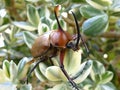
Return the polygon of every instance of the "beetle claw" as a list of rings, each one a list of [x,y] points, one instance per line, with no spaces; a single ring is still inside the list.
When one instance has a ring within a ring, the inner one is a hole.
[[[70,84],[72,85],[75,90],[79,90],[79,89],[76,84],[73,80],[69,79]]]

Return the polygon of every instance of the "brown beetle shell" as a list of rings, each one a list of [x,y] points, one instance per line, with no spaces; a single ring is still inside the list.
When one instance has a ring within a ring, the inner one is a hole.
[[[31,52],[32,56],[36,58],[39,57],[44,56],[49,57],[54,56],[56,55],[51,55],[57,53],[56,49],[57,50],[60,48],[64,48],[62,49],[66,48],[66,44],[71,40],[72,40],[72,36],[68,33],[64,31],[58,30],[53,30],[51,31],[50,31],[46,33],[45,33],[37,38],[34,43],[32,47]],[[51,46],[52,44],[52,48]]]
[[[42,35],[37,38],[32,46],[31,53],[33,57],[40,57],[43,53],[47,51],[50,46],[49,38],[50,32],[49,32],[47,33],[46,33]]]

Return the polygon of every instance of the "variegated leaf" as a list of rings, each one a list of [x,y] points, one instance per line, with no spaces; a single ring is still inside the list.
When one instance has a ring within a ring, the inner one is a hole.
[[[37,78],[41,81],[44,81],[48,79],[41,73],[39,66],[37,66],[35,70],[35,74]]]
[[[10,78],[12,82],[13,80],[13,82],[17,80],[17,74],[18,68],[16,64],[12,61],[10,63],[10,69],[9,67],[10,71]]]
[[[72,50],[68,50],[65,55],[64,60],[64,65],[65,69],[69,74],[70,75],[74,74],[74,73],[78,72],[79,68],[80,68],[81,60],[81,55],[82,51],[80,50],[76,51],[76,52]]]
[[[76,83],[80,83],[86,79],[90,73],[92,68],[92,61],[90,60],[88,61],[87,61],[81,64],[77,73],[74,73],[76,74],[72,77]]]
[[[4,60],[3,65],[3,70],[6,76],[6,77],[10,78],[10,74],[9,67],[10,69],[10,64],[8,60]]]
[[[47,74],[45,74],[47,78],[51,81],[61,81],[66,80],[66,78],[60,68],[61,67],[55,66],[51,66],[47,68],[46,73]]]

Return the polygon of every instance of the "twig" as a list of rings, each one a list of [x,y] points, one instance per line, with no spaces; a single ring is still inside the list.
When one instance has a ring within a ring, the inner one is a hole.
[[[120,32],[114,32],[116,31],[112,32],[106,32],[101,35],[100,36],[100,37],[109,38],[115,38],[119,39],[120,37]]]

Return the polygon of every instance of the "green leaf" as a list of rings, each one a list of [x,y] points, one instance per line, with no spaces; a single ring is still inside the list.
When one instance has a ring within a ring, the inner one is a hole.
[[[43,7],[45,6],[38,8],[38,13],[41,18],[44,16],[45,17],[50,17],[50,13],[51,13],[48,9],[48,7],[47,6]],[[47,15],[46,13],[47,11]]]
[[[16,64],[12,61],[10,63],[10,69],[9,67],[10,71],[10,80],[14,82],[15,80],[16,82],[17,77],[16,79],[17,75],[17,73],[18,69]]]
[[[30,32],[25,31],[23,34],[24,40],[28,47],[31,49],[35,39],[36,39],[36,36]]]
[[[9,54],[14,56],[20,58],[24,57],[24,54],[20,52],[13,49],[9,49],[7,53],[9,53]]]
[[[60,24],[62,28],[62,29],[66,31],[67,29],[66,23],[61,19],[60,21],[59,19]],[[51,29],[54,30],[58,29],[58,25],[56,20],[54,20],[51,26]]]
[[[22,33],[19,31],[21,30],[17,28],[19,27],[14,26],[11,28],[11,32],[10,37],[11,41],[16,42],[16,38],[18,37],[14,37],[17,35],[15,34]]]
[[[25,22],[21,22],[23,21],[19,22],[15,21],[11,23],[15,24],[14,25],[22,29],[30,31],[35,31],[37,28],[30,24],[31,23]]]
[[[39,66],[41,72],[45,77],[46,75],[46,69],[49,67],[44,63],[40,63]]]
[[[40,0],[26,0],[26,1],[34,3],[36,3]]]
[[[46,81],[47,79],[41,72],[39,66],[37,66],[37,68],[35,70],[35,74],[37,78],[41,81]]]
[[[4,44],[5,42],[6,47],[10,47],[6,45],[9,45],[10,43],[10,37],[8,33],[3,32],[2,34],[4,39]]]
[[[0,17],[0,25],[1,27],[4,21],[3,18]],[[0,29],[0,31],[1,31],[1,30]]]
[[[47,25],[43,23],[41,24],[39,24],[38,27],[38,31],[39,35],[40,35],[46,32],[50,31],[50,30],[48,26],[49,25]]]
[[[63,4],[69,0],[51,0],[54,5],[59,4]]]
[[[26,77],[30,64],[27,64],[28,58],[24,57],[25,58],[21,59],[18,65],[18,74],[17,72],[18,76],[17,75],[18,79],[20,79],[20,80]]]
[[[10,81],[3,70],[1,68],[0,70],[0,75],[1,79],[0,77],[0,83],[4,83],[5,82]]]
[[[83,90],[92,90],[91,87],[92,89],[92,85],[88,84],[86,84],[83,88]]]
[[[96,90],[117,90],[115,86],[110,82],[106,84],[104,84],[96,85],[98,86],[94,89]]]
[[[80,48],[79,50],[75,52],[72,50],[70,50],[66,51],[64,59],[64,63],[63,61],[65,69],[68,73],[68,74],[73,75],[77,72],[78,72],[78,71],[80,67],[81,61],[81,57],[82,51]]]
[[[109,71],[107,71],[101,75],[101,79],[99,83],[100,84],[105,84],[111,81],[113,77],[113,73]]]
[[[48,17],[42,17],[41,19],[41,23],[43,23],[49,26],[50,29],[51,27],[50,28],[52,21],[49,17]]]
[[[113,3],[109,9],[110,9],[110,13],[113,17],[114,16],[120,17],[120,0],[113,0]]]
[[[80,83],[86,79],[90,73],[92,68],[92,61],[90,60],[88,61],[87,61],[81,64],[77,73],[74,73],[76,74],[72,77],[76,83]]]
[[[85,21],[82,26],[82,30],[85,35],[91,36],[95,36],[101,34],[107,30],[108,26],[108,17],[105,13],[105,15],[99,15],[91,18]]]
[[[80,11],[81,15],[85,17],[86,18],[91,18],[91,17],[104,14],[105,13],[101,10],[94,8],[89,5],[85,5],[80,7]]]
[[[58,84],[53,87],[54,88],[46,89],[49,90],[74,90],[70,88],[65,84],[63,83],[60,84]]]
[[[47,68],[46,71],[45,76],[49,79],[47,80],[54,81],[61,81],[62,80],[67,81],[67,80],[65,76],[61,70],[60,67],[56,66],[51,66]]]
[[[85,0],[72,0],[73,3],[85,3]]]
[[[109,7],[112,3],[112,0],[86,0],[86,2],[90,4],[92,6],[98,9],[103,9],[101,10],[108,8],[108,5]]]
[[[10,77],[10,72],[9,67],[10,69],[10,64],[8,60],[4,60],[3,65],[3,70],[5,74],[9,79]]]
[[[115,26],[119,31],[120,29],[120,20],[118,20],[115,25]]]
[[[14,84],[7,82],[5,83],[0,84],[0,89],[3,90],[17,90],[17,86]]]
[[[33,5],[28,4],[27,7],[27,16],[29,21],[33,26],[37,27],[40,22],[40,18],[37,10]]]
[[[120,12],[120,0],[113,0],[113,4],[110,6],[110,10],[112,10],[114,12]]]
[[[6,30],[10,25],[11,24],[4,24],[6,25],[1,25],[0,28],[0,32],[2,32]]]
[[[98,76],[99,79],[100,78],[99,75],[103,75],[101,74],[105,73],[105,68],[102,63],[101,63],[96,60],[97,61],[93,61],[93,66],[92,67],[91,74],[90,74],[93,81],[98,81],[96,80]]]

